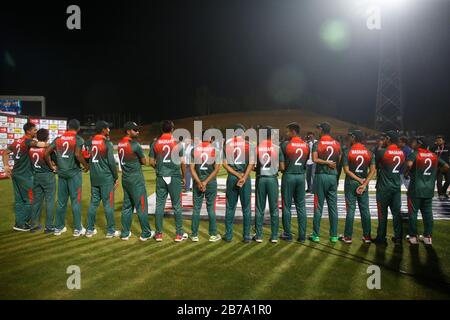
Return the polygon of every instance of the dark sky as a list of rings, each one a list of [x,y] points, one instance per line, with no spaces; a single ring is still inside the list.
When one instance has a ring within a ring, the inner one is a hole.
[[[316,110],[335,114],[354,122],[373,124],[378,73],[380,32],[368,31],[363,17],[358,14],[363,8],[358,0],[339,1],[243,0],[202,1],[198,0],[170,1],[42,1],[31,3],[27,1],[9,1],[2,4],[0,15],[0,94],[44,95],[47,99],[48,115],[82,118],[85,113],[115,111],[138,111],[147,122],[193,115],[196,89],[206,86],[214,95],[239,101],[246,96],[256,96],[274,108],[287,106],[274,97],[274,90],[284,86],[297,88],[290,105],[299,106],[299,95],[314,97],[331,105],[330,109]],[[408,0],[398,13],[405,121],[406,128],[420,127],[428,130],[448,132],[450,101],[450,0]],[[321,28],[329,21],[338,21],[345,31],[344,47],[336,51],[320,40]],[[71,4],[79,4],[82,14],[82,30],[72,32],[66,28],[66,7]]]

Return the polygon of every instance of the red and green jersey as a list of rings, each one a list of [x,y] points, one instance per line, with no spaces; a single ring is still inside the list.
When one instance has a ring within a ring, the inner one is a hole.
[[[89,151],[90,156],[89,160],[90,166],[90,177],[92,186],[96,186],[109,185],[114,183],[118,178],[117,169],[115,164],[113,144],[103,135],[99,134],[94,136],[91,140],[86,143],[86,146]]]
[[[410,182],[408,190],[408,195],[419,198],[432,198],[434,195],[434,190],[437,172],[441,166],[445,165],[445,162],[434,153],[425,149],[420,148],[414,151],[409,155],[407,160],[413,162],[413,165],[410,171]]]
[[[58,175],[63,178],[70,178],[74,176],[79,173],[81,169],[78,161],[75,156],[75,152],[76,148],[81,150],[84,144],[84,140],[74,131],[69,130],[62,135],[58,137],[51,143],[51,147],[55,150],[57,159]]]
[[[272,143],[270,139],[266,140],[262,140],[256,150],[257,157],[256,168],[256,176],[277,176],[279,169],[279,163],[284,160],[283,153],[282,155],[281,148],[277,145]]]
[[[398,145],[392,144],[386,148],[382,148],[378,150],[376,154],[377,174],[377,181],[376,188],[383,191],[390,191],[388,190],[397,191],[401,189],[400,169],[405,161],[405,157],[403,151],[396,146]]]
[[[368,150],[362,143],[356,143],[351,146],[351,148],[344,151],[344,155],[342,160],[343,166],[348,166],[350,171],[360,178],[367,178],[368,174],[368,170],[371,165],[375,164],[375,159],[371,151]],[[346,178],[346,182],[353,180],[347,174]]]
[[[45,160],[45,148],[43,148],[33,147],[29,149],[29,155],[34,173],[47,173],[52,172],[51,168],[50,168]],[[52,153],[52,160],[56,162],[56,160],[54,156],[54,153]]]
[[[308,144],[299,137],[294,137],[288,141],[287,141],[282,144],[281,148],[283,155],[283,159],[285,163],[285,174],[304,174],[306,169],[306,163],[309,158],[310,150]]]
[[[184,154],[184,151],[182,147],[173,137],[170,133],[161,135],[151,146],[149,156],[156,160],[156,172],[157,176],[166,177],[181,177],[181,160]]]
[[[220,152],[209,142],[202,142],[193,148],[190,155],[191,163],[195,164],[195,170],[197,174],[201,181],[205,180],[215,169],[215,165],[220,162]],[[215,181],[215,177],[214,179],[211,181]]]
[[[7,148],[12,152],[13,156],[14,164],[12,172],[13,175],[19,177],[30,177],[33,173],[30,160],[28,151],[31,146],[33,140],[27,136],[23,136],[22,138],[18,139],[12,144]]]
[[[144,182],[144,177],[142,172],[142,168],[141,159],[145,159],[145,156],[141,146],[138,142],[134,140],[130,137],[126,136],[119,141],[118,148],[118,153],[121,166],[122,170],[122,180],[126,182]]]
[[[223,156],[226,160],[228,165],[238,172],[245,173],[246,169],[250,162],[251,152],[252,152],[252,148],[248,142],[241,136],[237,136],[230,139],[225,142],[225,147],[223,151]]]
[[[313,152],[318,152],[318,158],[327,161],[332,161],[338,164],[341,150],[340,144],[334,139],[329,135],[323,135],[313,146]],[[322,174],[337,175],[337,169],[332,169],[327,166],[329,165],[317,164],[316,167],[316,174]]]

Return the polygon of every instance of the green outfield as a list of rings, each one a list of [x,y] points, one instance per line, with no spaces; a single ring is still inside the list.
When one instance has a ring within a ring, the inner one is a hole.
[[[433,248],[427,248],[423,246],[411,247],[405,242],[402,247],[395,247],[390,242],[387,247],[367,246],[356,240],[351,246],[338,243],[332,246],[327,240],[328,221],[323,219],[321,244],[305,244],[280,242],[274,245],[268,242],[245,244],[241,242],[241,225],[236,225],[233,243],[207,243],[207,222],[201,221],[199,243],[188,241],[178,244],[170,240],[176,235],[172,216],[165,219],[165,239],[161,244],[154,241],[140,242],[137,237],[140,228],[135,216],[133,222],[133,238],[127,242],[116,239],[105,239],[105,222],[103,208],[98,211],[98,234],[93,238],[73,238],[71,232],[72,220],[70,212],[67,216],[69,231],[61,236],[13,232],[13,194],[10,180],[0,180],[0,299],[278,299],[450,299],[450,221],[436,221]],[[67,277],[66,270],[69,265],[78,265],[81,270],[81,290],[69,290],[66,285]],[[366,285],[368,267],[375,264],[381,267],[381,290],[369,290]],[[86,213],[89,200],[89,177],[84,173],[83,198],[83,223],[86,224]],[[122,202],[122,191],[120,186],[116,193],[116,223],[120,228],[120,210]],[[154,172],[146,169],[145,173],[149,193],[153,192],[155,184]],[[355,240],[361,236],[360,221],[355,221]],[[188,231],[191,222],[185,219],[184,226]],[[264,235],[268,240],[269,227],[265,226]],[[219,221],[219,232],[224,233],[223,223]],[[392,234],[392,222],[389,220],[389,234]],[[342,219],[339,225],[339,232],[344,228]],[[154,229],[154,218],[150,217],[151,225]],[[308,233],[312,223],[311,218],[308,222]]]

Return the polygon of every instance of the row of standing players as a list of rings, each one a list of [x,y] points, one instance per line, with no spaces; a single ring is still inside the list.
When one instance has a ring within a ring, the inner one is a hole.
[[[279,145],[272,143],[269,126],[267,138],[254,147],[239,133],[226,142],[222,152],[210,141],[199,142],[189,155],[194,183],[193,196],[192,233],[189,237],[183,230],[180,194],[184,183],[185,161],[174,161],[173,157],[183,159],[184,151],[172,135],[174,128],[173,121],[164,121],[161,128],[163,133],[151,146],[148,160],[136,139],[139,135],[139,126],[133,122],[126,123],[124,129],[126,136],[118,143],[118,155],[122,170],[123,204],[121,217],[122,231],[116,231],[114,215],[114,191],[119,183],[113,145],[109,140],[109,124],[103,121],[96,123],[97,134],[86,143],[78,134],[80,123],[74,119],[68,122],[68,131],[48,144],[48,130],[38,130],[31,122],[24,125],[25,136],[9,147],[3,156],[4,163],[8,163],[9,153],[13,154],[15,164],[13,168],[5,166],[5,174],[12,177],[15,199],[15,230],[36,232],[40,227],[42,204],[46,203],[45,232],[60,235],[66,231],[65,218],[69,197],[73,214],[74,236],[93,237],[97,232],[95,226],[97,209],[102,201],[106,216],[106,237],[127,240],[131,237],[132,214],[136,211],[141,227],[140,240],[145,241],[154,238],[158,241],[163,240],[163,219],[166,200],[170,194],[175,219],[176,231],[175,241],[180,242],[189,238],[193,241],[199,241],[198,233],[201,207],[205,198],[209,221],[209,241],[214,242],[223,238],[217,233],[215,209],[217,190],[216,177],[222,163],[228,174],[226,185],[225,241],[232,241],[233,227],[238,198],[241,202],[243,218],[243,242],[262,242],[265,205],[268,200],[271,225],[270,241],[275,243],[280,239],[293,241],[291,229],[291,207],[294,202],[298,219],[297,241],[305,242],[307,222],[305,200],[305,170],[310,151],[308,144],[301,139],[299,123],[290,123],[285,127],[288,140]],[[448,165],[430,151],[424,138],[416,137],[413,142],[414,151],[407,158],[397,146],[398,135],[394,130],[382,134],[383,145],[372,152],[363,145],[364,135],[360,130],[350,131],[351,146],[347,149],[332,138],[330,123],[322,123],[317,126],[320,138],[313,146],[311,159],[315,162],[313,230],[308,240],[319,243],[320,227],[324,201],[327,202],[330,225],[329,233],[331,242],[352,243],[354,214],[357,204],[360,211],[364,243],[386,243],[388,207],[392,213],[394,229],[393,241],[400,244],[403,237],[402,222],[400,213],[401,201],[400,167],[404,165],[411,180],[408,190],[409,240],[411,244],[418,244],[417,215],[421,210],[424,224],[423,240],[425,244],[432,244],[432,201],[437,171],[448,171]],[[155,232],[149,226],[147,194],[141,165],[150,165],[156,170],[156,191]],[[338,177],[337,163],[342,163],[346,174],[345,185],[346,217],[344,235],[338,236],[337,189]],[[87,228],[83,227],[81,221],[81,190],[82,186],[81,165],[85,172],[90,170],[91,198],[87,216]],[[377,173],[376,195],[378,214],[377,238],[372,239],[368,184]],[[255,235],[251,236],[251,184],[250,173],[256,169],[255,194]],[[282,233],[279,237],[279,218],[278,201],[279,197],[278,174],[281,170]],[[55,172],[58,176],[56,220],[53,215],[56,189]],[[246,131],[242,125],[236,125],[235,130]],[[82,154],[84,148],[89,152],[89,158]]]

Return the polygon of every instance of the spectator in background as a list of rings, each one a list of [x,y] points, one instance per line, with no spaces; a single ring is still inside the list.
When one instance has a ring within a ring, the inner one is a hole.
[[[404,154],[407,160],[412,151],[411,147],[409,145],[409,141],[407,137],[402,135],[399,139],[398,147],[402,150]],[[410,180],[408,175],[405,176],[406,166],[406,161],[400,168],[400,174],[401,182],[408,190]]]
[[[308,159],[306,163],[306,174],[307,188],[306,192],[311,193],[313,193],[313,184],[315,173],[315,171],[316,165],[312,159],[312,149],[313,145],[318,141],[316,140],[313,132],[308,132],[306,137],[306,141],[308,145],[310,151]]]
[[[186,139],[184,147],[185,147],[185,157],[186,165],[185,178],[186,184],[185,182],[184,192],[191,191],[192,178],[192,174],[190,166],[191,156],[191,152],[193,148],[193,145],[191,140],[190,139]]]
[[[437,172],[437,185],[439,200],[447,200],[449,197],[447,193],[448,188],[450,183],[450,171],[445,172]],[[446,164],[450,164],[450,159],[449,148],[446,143],[443,135],[437,135],[435,142],[435,148],[434,152],[438,155],[439,159],[443,160]],[[443,184],[443,179],[445,181]]]

